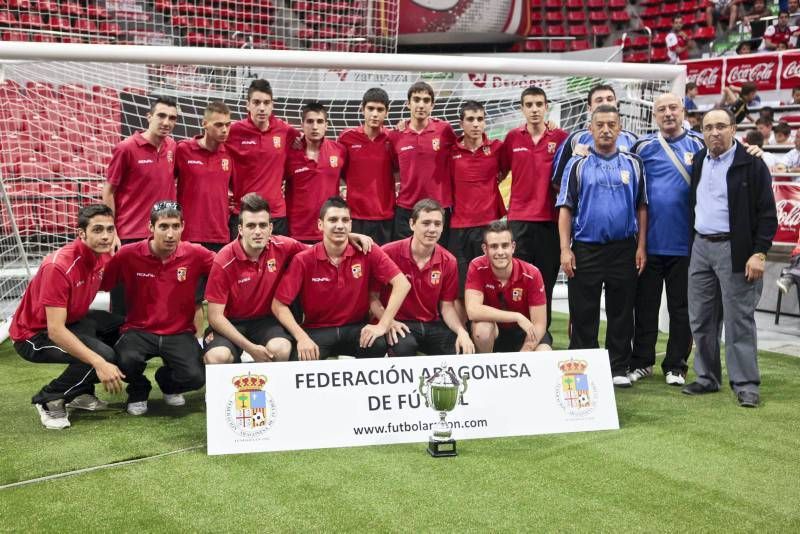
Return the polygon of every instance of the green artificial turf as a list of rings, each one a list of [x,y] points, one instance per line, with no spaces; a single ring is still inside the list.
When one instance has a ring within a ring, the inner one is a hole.
[[[460,441],[458,458],[430,459],[423,444],[414,444],[211,457],[201,448],[159,458],[0,491],[0,530],[19,532],[72,532],[399,531],[449,532],[548,531],[800,531],[800,421],[797,398],[800,391],[800,359],[762,352],[762,407],[752,410],[739,408],[729,390],[697,398],[681,395],[679,388],[666,386],[660,373],[616,394],[621,430],[518,438]],[[122,396],[112,399],[114,411],[73,414],[71,428],[64,431],[43,430],[29,401],[31,396],[59,367],[27,364],[7,344],[0,345],[0,485],[205,444],[205,424],[202,393],[188,394],[186,408],[166,407],[155,389],[147,416],[135,418],[122,413]],[[555,326],[556,347],[564,348],[566,319],[557,315]]]

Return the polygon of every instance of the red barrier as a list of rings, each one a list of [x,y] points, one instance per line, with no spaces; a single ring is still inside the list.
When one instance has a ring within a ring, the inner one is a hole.
[[[796,51],[744,55],[698,60],[691,60],[680,62],[687,67],[687,81],[697,83],[699,95],[717,95],[722,93],[723,86],[735,85],[739,86],[747,82],[753,82],[757,84],[759,90],[766,91],[788,89],[800,85],[800,53]]]
[[[777,244],[787,244],[794,245],[798,243],[798,238],[800,231],[800,183],[773,183],[773,189],[776,203],[778,223],[778,229],[773,241]]]

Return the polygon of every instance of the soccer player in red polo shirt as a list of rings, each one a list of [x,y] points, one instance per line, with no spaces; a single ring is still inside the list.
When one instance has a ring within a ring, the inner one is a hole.
[[[551,350],[551,346],[544,338],[546,331],[546,305],[545,286],[539,271],[535,266],[514,257],[515,244],[511,230],[506,222],[496,221],[485,227],[483,248],[485,255],[474,259],[470,264],[466,282],[465,303],[468,316],[472,323],[472,333],[478,353],[500,352],[518,352]]]
[[[454,190],[454,205],[451,223],[449,250],[453,252],[458,262],[460,292],[463,297],[465,279],[468,266],[471,261],[482,254],[483,232],[486,225],[503,217],[506,211],[499,188],[500,168],[500,161],[502,142],[498,140],[489,140],[485,133],[486,123],[484,106],[477,101],[471,100],[464,103],[460,111],[461,126],[464,133],[457,141],[452,150],[452,167]]]
[[[144,131],[135,133],[114,147],[112,158],[107,170],[107,180],[102,193],[102,201],[114,211],[117,234],[116,247],[145,238],[149,235],[146,222],[151,206],[160,199],[176,199],[174,172],[176,144],[171,135],[178,118],[177,101],[168,97],[158,97],[147,114],[148,128]],[[121,289],[114,289],[111,294],[112,312],[122,315],[126,312]]]
[[[402,124],[402,129],[390,131],[389,136],[398,161],[400,190],[396,201],[394,229],[394,239],[408,238],[411,234],[409,223],[411,211],[415,203],[424,198],[433,198],[445,208],[445,227],[443,233],[443,242],[448,244],[450,212],[452,205],[451,149],[456,140],[456,135],[448,122],[431,117],[435,97],[433,89],[429,84],[420,81],[415,83],[409,88],[407,106],[411,113],[411,118]]]
[[[356,250],[348,241],[351,224],[350,213],[345,201],[338,196],[325,201],[320,211],[319,226],[323,234],[323,241],[295,256],[282,280],[272,304],[272,312],[295,339],[300,360],[320,359],[339,354],[345,354],[360,357],[384,357],[388,346],[384,337],[410,287],[409,282],[387,255],[378,246],[366,253]],[[389,283],[393,287],[382,318],[376,325],[366,325],[370,287]],[[302,327],[296,321],[289,307],[299,294],[305,318]]]
[[[184,224],[181,206],[175,201],[160,201],[153,206],[150,215],[151,238],[123,246],[115,255],[107,267],[102,287],[106,289],[119,283],[123,285],[128,309],[120,338],[115,347],[119,358],[119,366],[126,376],[128,397],[127,410],[130,415],[141,415],[147,412],[147,401],[151,387],[150,381],[143,375],[148,359],[160,356],[165,364],[155,372],[155,377],[164,395],[164,401],[170,406],[180,406],[186,403],[182,393],[203,387],[206,378],[199,347],[194,335],[194,304],[196,287],[201,276],[208,276],[215,254],[200,245],[181,241]]]
[[[101,284],[115,239],[113,212],[108,206],[96,204],[81,208],[78,213],[78,238],[46,257],[28,286],[11,321],[9,333],[18,354],[31,363],[58,363],[67,365],[66,370],[31,398],[43,425],[49,429],[62,429],[70,426],[66,407],[90,410],[104,409],[108,404],[94,397],[94,384],[102,381],[106,390],[115,393],[121,391],[124,375],[115,364],[116,355],[112,346],[116,340],[121,319],[106,312],[88,309]]]
[[[234,166],[233,192],[235,205],[237,210],[242,197],[249,192],[255,192],[267,200],[272,210],[274,234],[287,235],[286,208],[282,188],[287,149],[299,135],[298,131],[273,115],[273,92],[268,80],[256,79],[251,82],[247,92],[247,117],[232,124],[226,147],[233,158]],[[234,213],[229,220],[230,240],[235,239],[238,233],[238,213]]]
[[[301,110],[303,138],[298,148],[289,147],[286,165],[286,209],[289,226],[289,235],[293,238],[307,243],[316,242],[323,238],[318,225],[319,211],[322,205],[328,198],[338,195],[342,172],[346,159],[346,150],[336,142],[325,137],[327,129],[327,112],[322,104],[315,102],[304,104]]]
[[[415,204],[411,216],[412,237],[386,244],[382,249],[395,263],[411,283],[411,290],[403,302],[390,328],[388,341],[395,356],[414,356],[419,351],[431,355],[462,353],[474,353],[475,347],[453,304],[458,296],[458,272],[456,258],[443,247],[437,244],[444,226],[444,209],[433,199],[423,199]],[[371,293],[371,310],[378,319],[383,318],[384,304],[388,303],[389,291],[385,290],[382,295]]]
[[[547,128],[546,119],[548,103],[546,94],[541,88],[533,86],[523,90],[520,99],[521,110],[526,120],[524,125],[509,132],[504,141],[501,162],[503,169],[511,170],[512,180],[508,216],[509,226],[516,240],[515,256],[536,266],[544,280],[547,300],[547,329],[550,325],[552,293],[560,267],[560,252],[555,203],[556,192],[551,183],[552,166],[558,148],[569,135],[564,130]],[[548,330],[543,341],[551,346],[552,338]]]
[[[340,136],[338,141],[347,151],[347,159],[343,174],[347,189],[347,201],[351,210],[353,231],[368,235],[381,245],[391,241],[393,232],[395,197],[395,181],[393,171],[393,149],[384,122],[388,113],[389,97],[385,90],[378,88],[371,88],[365,92],[362,99],[361,108],[364,119],[362,126],[346,130]]]

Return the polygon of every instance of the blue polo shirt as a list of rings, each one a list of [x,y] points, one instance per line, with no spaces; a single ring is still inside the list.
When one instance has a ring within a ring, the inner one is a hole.
[[[645,171],[648,203],[647,253],[652,255],[689,256],[689,222],[690,210],[689,206],[690,186],[681,174],[658,140],[658,132],[643,136],[634,146],[632,152],[641,158]],[[685,129],[683,134],[671,139],[665,139],[687,174],[691,176],[693,155],[705,146],[701,134]]]
[[[571,208],[573,217],[573,239],[580,242],[601,244],[633,237],[638,232],[637,209],[641,204],[647,204],[647,197],[644,167],[638,156],[619,151],[609,156],[600,155],[591,148],[588,156],[574,156],[568,163],[565,172],[566,179],[562,183],[556,205]]]
[[[587,145],[592,148],[594,147],[594,141],[591,132],[587,129],[583,129],[572,133],[559,147],[553,161],[553,168],[551,180],[555,186],[560,188],[562,180],[566,175],[564,172],[568,163],[573,156],[574,149],[578,145]],[[626,130],[622,130],[617,139],[617,147],[619,151],[624,152],[630,151],[637,140],[637,136],[633,133]]]

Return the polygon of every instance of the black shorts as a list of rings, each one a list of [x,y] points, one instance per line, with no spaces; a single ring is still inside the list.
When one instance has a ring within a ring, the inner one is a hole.
[[[380,337],[374,341],[372,347],[364,348],[359,347],[361,331],[366,323],[356,323],[339,327],[313,328],[306,329],[307,334],[319,346],[319,358],[324,359],[331,356],[345,355],[354,356],[358,358],[375,358],[384,357],[387,352],[387,345],[385,337]],[[296,347],[293,353],[293,359],[296,359]]]
[[[246,338],[252,343],[260,345],[266,345],[268,341],[274,338],[280,338],[293,339],[274,316],[268,316],[254,319],[234,320],[230,320],[234,327]],[[228,339],[215,331],[210,326],[205,330],[204,337],[204,354],[211,349],[218,347],[224,347],[229,349],[233,355],[235,363],[241,363],[241,355],[243,350]]]
[[[397,344],[389,347],[389,355],[394,356],[415,356],[419,352],[428,355],[444,355],[455,354],[456,334],[441,321],[426,322],[414,321],[400,321],[407,325],[411,332],[399,339]]]
[[[199,279],[195,294],[195,304],[200,306],[203,302],[208,276],[203,276]],[[217,253],[227,244],[225,243],[219,243],[201,242],[200,245],[207,249]]]
[[[372,220],[352,219],[352,232],[366,235],[370,237],[379,245],[383,245],[391,241],[394,227],[394,219],[382,220]]]
[[[522,329],[514,327],[515,328],[499,328],[498,326],[499,333],[497,338],[495,339],[493,351],[496,352],[519,352],[525,342],[526,334]]]
[[[484,227],[478,227],[451,228],[448,249],[456,258],[458,267],[460,296],[463,297],[464,293],[466,276],[469,264],[474,258],[483,255],[482,247]]]

